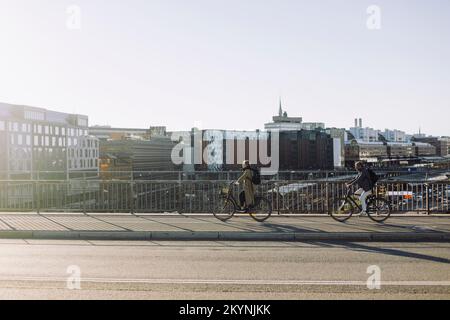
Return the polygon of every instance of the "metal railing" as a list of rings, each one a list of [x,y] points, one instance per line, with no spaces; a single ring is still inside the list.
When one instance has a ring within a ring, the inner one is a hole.
[[[16,212],[101,212],[161,213],[168,212],[191,213],[210,213],[220,196],[220,189],[229,184],[228,180],[215,181],[209,180],[200,181],[146,180],[107,181],[101,180],[80,180],[38,181],[22,180],[24,181],[0,181],[0,211]],[[274,211],[280,213],[314,213],[327,214],[336,198],[346,195],[345,181],[308,180],[288,181],[269,180],[257,187],[257,193],[271,199]],[[403,212],[450,213],[450,181],[432,183],[395,181],[380,181],[376,190],[377,194],[390,200],[394,211]],[[240,188],[235,187],[234,192],[237,197]]]

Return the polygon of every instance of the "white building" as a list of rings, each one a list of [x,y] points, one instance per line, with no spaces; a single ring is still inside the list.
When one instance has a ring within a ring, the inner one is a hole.
[[[280,100],[279,115],[273,117],[273,122],[265,124],[265,129],[268,130],[291,131],[308,130],[325,129],[325,124],[320,122],[303,122],[303,117],[289,117],[287,113],[283,109]]]

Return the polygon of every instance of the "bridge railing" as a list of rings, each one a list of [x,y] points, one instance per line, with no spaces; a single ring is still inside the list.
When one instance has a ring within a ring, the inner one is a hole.
[[[0,212],[102,212],[117,213],[121,212],[148,213],[178,212],[183,213],[211,213],[215,203],[220,199],[220,189],[229,184],[226,180],[217,181],[135,180],[118,181],[86,180],[35,181],[26,180],[22,181],[0,181]],[[336,198],[344,196],[346,192],[345,182],[317,180],[281,181],[264,181],[257,189],[258,194],[269,198],[276,213],[312,213],[327,214]],[[434,182],[430,183],[405,181],[381,181],[376,188],[377,194],[390,200],[395,212],[450,213],[450,182]],[[233,187],[234,196],[238,199],[239,187]]]

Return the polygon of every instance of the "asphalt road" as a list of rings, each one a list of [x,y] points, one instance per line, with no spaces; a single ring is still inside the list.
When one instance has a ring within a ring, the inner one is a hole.
[[[342,243],[220,242],[124,242],[76,241],[0,240],[0,299],[356,299],[450,299],[450,243]],[[366,272],[370,266],[379,266],[382,289],[368,289],[367,282],[370,275]]]

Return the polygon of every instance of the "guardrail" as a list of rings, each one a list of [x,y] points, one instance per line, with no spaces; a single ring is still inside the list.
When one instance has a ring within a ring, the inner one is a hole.
[[[103,212],[160,213],[169,212],[192,213],[210,213],[219,196],[219,190],[228,184],[228,181],[172,181],[162,180],[142,181],[63,180],[57,181],[0,181],[0,211],[16,212]],[[333,202],[338,197],[342,197],[346,190],[344,181],[303,180],[301,181],[265,181],[257,189],[257,193],[268,197],[272,203],[274,211],[280,213],[328,213]],[[395,181],[385,181],[378,184],[376,192],[390,200],[394,211],[403,212],[450,213],[450,182],[435,182],[431,183]],[[234,193],[238,194],[239,188],[235,187]]]

